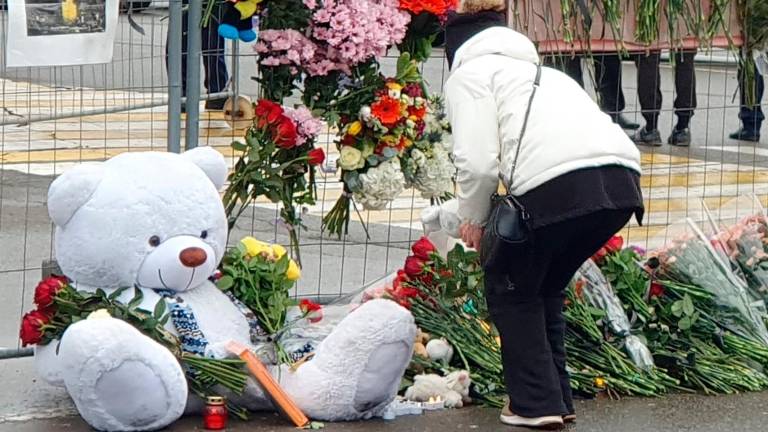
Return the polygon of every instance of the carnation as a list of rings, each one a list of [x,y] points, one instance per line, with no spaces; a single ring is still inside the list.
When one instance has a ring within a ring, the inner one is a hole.
[[[376,166],[371,168],[365,173],[360,175],[361,190],[354,192],[354,200],[359,203],[367,210],[382,210],[401,193],[405,187],[405,178],[400,166],[400,162],[398,158],[393,158]]]
[[[285,108],[285,115],[291,119],[296,124],[298,133],[297,145],[302,145],[308,141],[312,141],[323,131],[323,122],[319,119],[314,117],[309,109],[304,106],[301,106],[297,108]]]

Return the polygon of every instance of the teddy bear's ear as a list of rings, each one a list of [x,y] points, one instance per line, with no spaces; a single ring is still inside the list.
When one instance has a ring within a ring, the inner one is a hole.
[[[210,147],[199,147],[194,149],[184,152],[182,156],[202,169],[219,191],[222,188],[226,180],[227,174],[227,164],[222,154]]]
[[[65,226],[77,210],[89,200],[104,177],[104,167],[102,163],[93,163],[75,166],[65,172],[52,183],[48,191],[48,208],[49,214],[56,226],[61,227]]]

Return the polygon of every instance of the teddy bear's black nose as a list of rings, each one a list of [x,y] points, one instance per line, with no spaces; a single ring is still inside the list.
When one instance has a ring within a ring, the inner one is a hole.
[[[180,252],[179,258],[182,264],[187,267],[194,268],[199,266],[203,264],[207,260],[207,256],[206,252],[202,249],[197,247],[191,247],[185,249]]]

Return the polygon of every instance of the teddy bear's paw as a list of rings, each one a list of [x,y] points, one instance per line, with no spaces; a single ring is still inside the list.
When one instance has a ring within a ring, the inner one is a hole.
[[[281,381],[303,410],[314,419],[329,421],[350,420],[372,417],[382,411],[394,397],[399,387],[402,376],[411,358],[416,331],[413,318],[409,311],[389,300],[372,300],[362,305],[343,320],[319,346],[313,359],[298,368],[297,372],[286,374]]]
[[[177,360],[167,349],[142,334],[132,326],[118,319],[83,320],[70,326],[65,333],[60,348],[60,356],[65,368],[64,382],[82,417],[95,429],[106,431],[139,431],[161,429],[177,419],[183,414],[187,400],[188,392],[185,376]]]

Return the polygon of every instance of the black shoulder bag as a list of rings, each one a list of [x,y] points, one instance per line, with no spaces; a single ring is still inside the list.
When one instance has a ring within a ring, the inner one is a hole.
[[[512,257],[513,248],[518,247],[527,242],[529,236],[527,223],[529,215],[521,204],[509,191],[512,185],[514,175],[534,97],[540,82],[541,74],[541,66],[537,64],[537,70],[519,136],[509,179],[510,184],[505,195],[495,193],[491,196],[492,208],[489,219],[485,228],[480,248],[481,260],[484,268],[491,266],[495,267],[496,261],[508,262]]]

